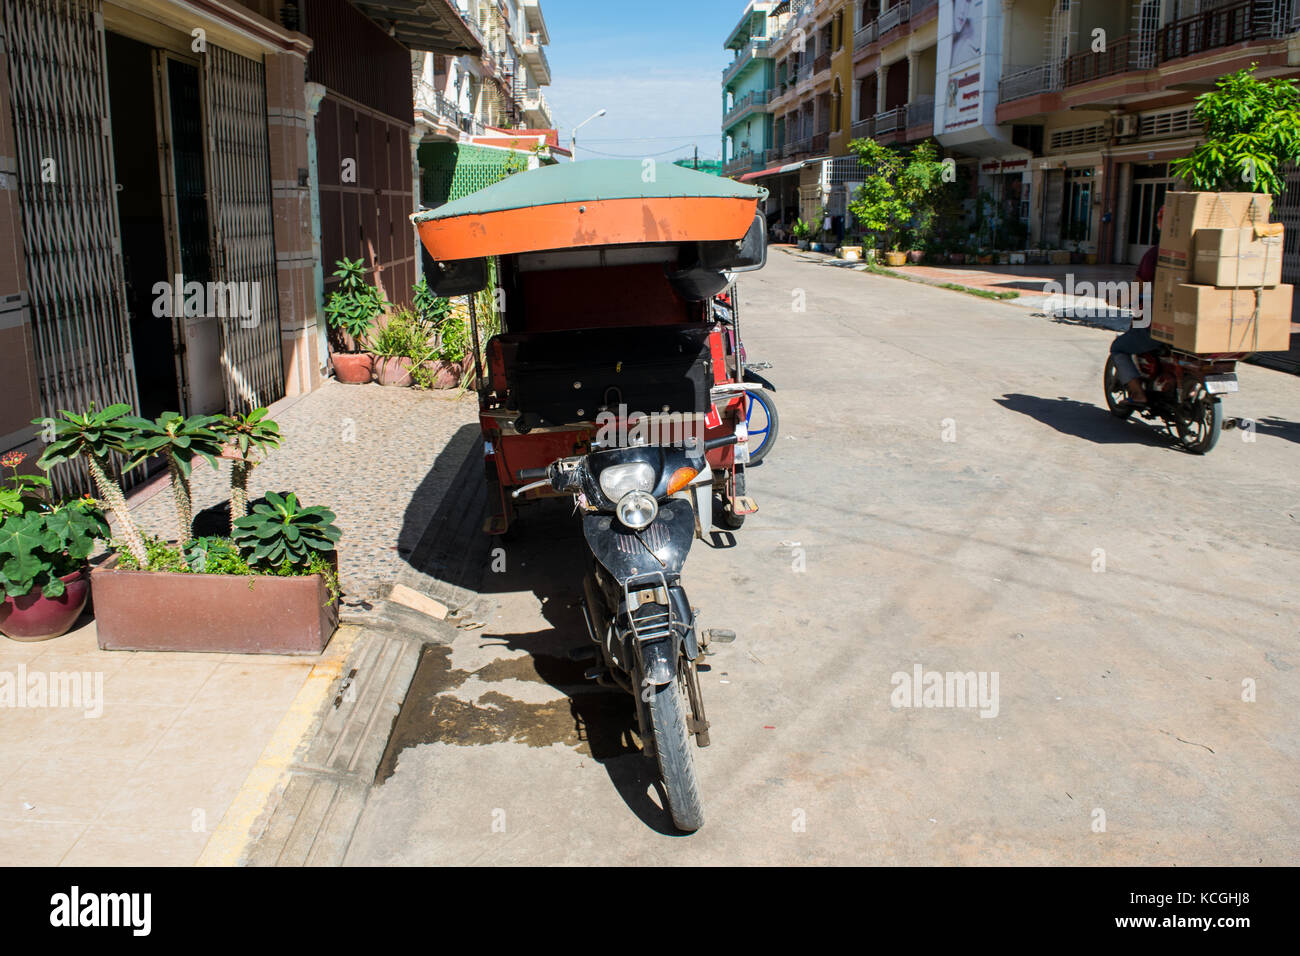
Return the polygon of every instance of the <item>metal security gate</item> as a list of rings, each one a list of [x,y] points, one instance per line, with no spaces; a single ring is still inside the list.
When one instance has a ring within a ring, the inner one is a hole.
[[[3,16],[0,26],[8,59],[19,196],[42,414],[51,417],[61,408],[76,411],[122,402],[138,407],[126,312],[107,100],[103,19],[100,0],[1,0]],[[83,467],[61,466],[51,474],[60,493],[85,489],[90,483]]]
[[[268,404],[285,395],[277,293],[264,64],[211,45],[203,65],[208,135],[210,216],[213,230],[214,273],[222,283],[236,283],[240,302],[257,302],[257,319],[247,316],[227,317],[221,321],[221,359],[228,409],[244,412]]]

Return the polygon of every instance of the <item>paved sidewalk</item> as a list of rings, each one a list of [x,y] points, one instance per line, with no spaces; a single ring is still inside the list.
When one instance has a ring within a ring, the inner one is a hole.
[[[344,624],[320,657],[100,651],[89,612],[67,636],[30,645],[0,638],[0,682],[78,688],[76,706],[51,707],[30,697],[19,706],[0,706],[0,862],[11,865],[222,865],[246,862],[248,842],[270,825],[297,824],[295,841],[278,855],[296,860],[328,842],[329,828],[304,832],[311,812],[335,813],[332,802],[302,811],[295,768],[355,775],[354,792],[363,794],[388,734],[369,731],[396,713],[423,643],[445,639],[455,628],[383,599],[398,580],[420,589],[427,579],[418,565],[446,560],[428,528],[451,525],[457,502],[443,500],[453,481],[463,481],[478,437],[473,395],[328,383],[316,392],[271,407],[286,441],[252,476],[250,494],[293,489],[305,502],[331,507],[344,534],[339,550],[346,619],[366,625]],[[147,531],[172,539],[177,531],[166,477],[152,481],[130,495],[134,515]],[[196,510],[226,501],[228,474],[200,465],[194,469]]]
[[[479,437],[475,395],[453,391],[424,391],[375,385],[349,386],[330,381],[313,393],[275,403],[269,412],[284,436],[282,447],[252,472],[249,489],[250,501],[270,490],[295,492],[304,504],[326,506],[335,512],[343,536],[339,546],[341,584],[348,599],[382,597],[402,570],[462,460]],[[165,473],[129,496],[134,516],[146,531],[173,540],[178,532],[171,495]],[[198,461],[192,473],[195,514],[229,499],[229,469],[225,466],[218,472]]]

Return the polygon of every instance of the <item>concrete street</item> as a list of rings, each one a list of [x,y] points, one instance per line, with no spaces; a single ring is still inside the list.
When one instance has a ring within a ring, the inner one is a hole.
[[[673,834],[630,737],[631,702],[588,686],[564,652],[585,642],[578,607],[582,538],[563,505],[529,515],[484,579],[476,628],[426,652],[346,859],[355,864],[872,863],[1295,864],[1300,853],[1300,649],[1296,648],[1300,513],[1300,380],[1246,364],[1226,414],[1259,420],[1254,436],[1228,431],[1209,457],[1192,457],[1146,424],[1116,422],[1105,411],[1100,378],[1110,333],[962,294],[806,262],[774,250],[765,271],[742,277],[742,325],[751,361],[771,360],[782,429],[777,449],[749,478],[760,509],[725,547],[696,542],[684,581],[707,626],[734,628],[737,643],[718,647],[702,680],[714,745],[696,753],[707,821],[694,836]],[[892,675],[923,671],[976,672],[998,683],[994,707],[891,707]]]

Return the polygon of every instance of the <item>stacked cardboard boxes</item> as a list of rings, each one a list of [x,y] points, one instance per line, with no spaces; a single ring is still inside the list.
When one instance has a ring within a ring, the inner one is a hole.
[[[1292,286],[1281,284],[1282,226],[1269,223],[1271,195],[1251,193],[1171,192],[1166,194],[1164,222],[1158,251],[1151,312],[1151,336],[1183,351],[1204,354],[1287,350],[1290,342]]]

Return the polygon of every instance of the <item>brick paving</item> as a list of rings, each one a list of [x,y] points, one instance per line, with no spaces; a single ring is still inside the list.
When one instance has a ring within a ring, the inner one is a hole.
[[[475,397],[472,392],[429,391],[373,385],[349,386],[330,381],[314,392],[273,404],[270,416],[280,425],[284,445],[253,471],[250,481],[250,500],[269,491],[294,491],[305,505],[325,505],[335,511],[343,536],[339,545],[340,575],[346,601],[383,596],[402,570],[461,465],[479,440]],[[166,477],[151,480],[130,496],[133,515],[146,532],[174,540],[178,530]],[[195,513],[228,500],[229,468],[224,463],[219,473],[199,461],[193,471]]]

